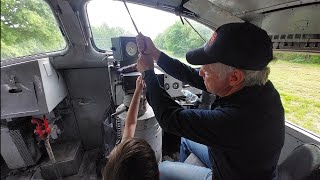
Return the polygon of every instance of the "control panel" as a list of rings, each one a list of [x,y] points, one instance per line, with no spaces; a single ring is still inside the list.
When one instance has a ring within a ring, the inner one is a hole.
[[[168,93],[171,97],[178,97],[183,96],[181,92],[182,89],[187,90],[193,93],[198,95],[202,94],[202,90],[195,88],[176,79],[169,75],[164,72],[164,88]],[[160,68],[158,69],[162,71],[164,71],[160,69]]]

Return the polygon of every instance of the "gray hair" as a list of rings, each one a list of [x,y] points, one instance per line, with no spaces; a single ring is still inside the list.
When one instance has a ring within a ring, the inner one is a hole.
[[[245,74],[245,78],[243,83],[243,87],[248,86],[260,85],[264,85],[268,80],[268,76],[270,72],[270,68],[269,67],[265,67],[264,69],[256,71],[254,70],[247,70],[239,69]],[[236,69],[236,68],[220,63],[213,63],[215,64],[211,64],[210,68],[215,72],[218,72],[218,75],[220,79],[225,79],[227,75],[228,74],[234,70]]]
[[[268,76],[270,73],[270,69],[269,67],[265,67],[264,69],[256,71],[252,70],[243,70],[243,71],[245,74],[245,78],[243,84],[243,86],[248,86],[261,85],[265,85],[265,84],[268,80]]]

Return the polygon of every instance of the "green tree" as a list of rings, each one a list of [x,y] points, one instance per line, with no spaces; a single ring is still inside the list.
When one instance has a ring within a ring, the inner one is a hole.
[[[183,25],[180,21],[176,21],[173,25],[167,28],[164,32],[160,34],[155,38],[155,42],[156,46],[162,49],[170,51],[179,56],[184,55],[188,50],[196,48],[201,46],[205,43],[204,42],[194,30],[187,24]],[[192,23],[193,27],[207,40],[211,37],[212,33],[212,30],[200,24],[198,24]]]
[[[41,0],[1,0],[1,60],[15,57],[36,54],[40,53],[53,51],[61,49],[65,47],[65,42],[62,36],[56,21],[48,4]]]
[[[94,42],[97,48],[104,50],[110,50],[111,46],[111,39],[112,37],[125,36],[135,36],[129,32],[125,31],[123,28],[119,27],[110,27],[106,24],[103,24],[99,26],[92,26],[91,28],[94,40]]]

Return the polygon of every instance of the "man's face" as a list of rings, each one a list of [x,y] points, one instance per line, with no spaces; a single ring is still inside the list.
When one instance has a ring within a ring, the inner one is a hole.
[[[220,73],[216,63],[213,64],[203,65],[200,70],[199,75],[204,78],[204,83],[207,89],[207,91],[213,94],[220,96],[224,96],[225,92],[229,90],[230,87],[228,79],[229,75],[224,76],[222,73]]]

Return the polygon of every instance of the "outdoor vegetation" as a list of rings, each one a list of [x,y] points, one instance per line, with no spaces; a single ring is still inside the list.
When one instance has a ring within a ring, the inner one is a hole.
[[[112,37],[125,36],[135,36],[129,32],[125,31],[123,28],[119,27],[110,27],[106,24],[103,24],[99,26],[95,26],[91,27],[92,32],[94,40],[94,43],[97,48],[103,50],[110,50],[111,46],[112,47],[111,43],[111,39]]]
[[[279,92],[286,112],[286,120],[294,123],[319,135],[320,135],[320,81],[317,79],[320,74],[320,54],[294,53],[286,53],[276,52],[275,55],[278,61],[270,63],[271,71],[270,78]],[[66,42],[61,33],[49,6],[42,1],[38,0],[1,0],[1,60],[22,56],[60,50],[66,47]],[[185,54],[188,50],[202,46],[205,43],[187,23],[183,24],[179,20],[154,39],[155,45],[168,54],[186,63]],[[91,27],[91,29],[96,47],[103,50],[108,50],[111,46],[110,38],[118,36],[133,35],[122,28],[118,27],[111,27],[106,24],[101,24],[103,25]],[[194,26],[206,41],[210,38],[212,31],[199,24],[194,24]]]
[[[162,33],[157,36],[154,41],[156,46],[161,49],[167,51],[172,52],[174,55],[179,56],[183,56],[188,50],[200,47],[205,44],[205,41],[187,24],[182,24],[182,22],[178,20],[173,25],[169,27]],[[194,24],[193,26],[206,41],[210,39],[211,36],[213,31],[210,29],[205,27],[205,26],[198,24]]]
[[[320,73],[320,55],[289,53],[274,53],[278,60],[270,64],[271,70],[270,78],[273,83],[278,90],[281,96],[282,102],[284,106],[286,119],[291,122],[315,133],[315,134],[320,135],[320,81],[317,80]]]
[[[49,7],[44,1],[38,0],[1,0],[1,60],[17,57],[54,51],[60,50],[66,47],[65,41],[60,31],[52,12]]]

